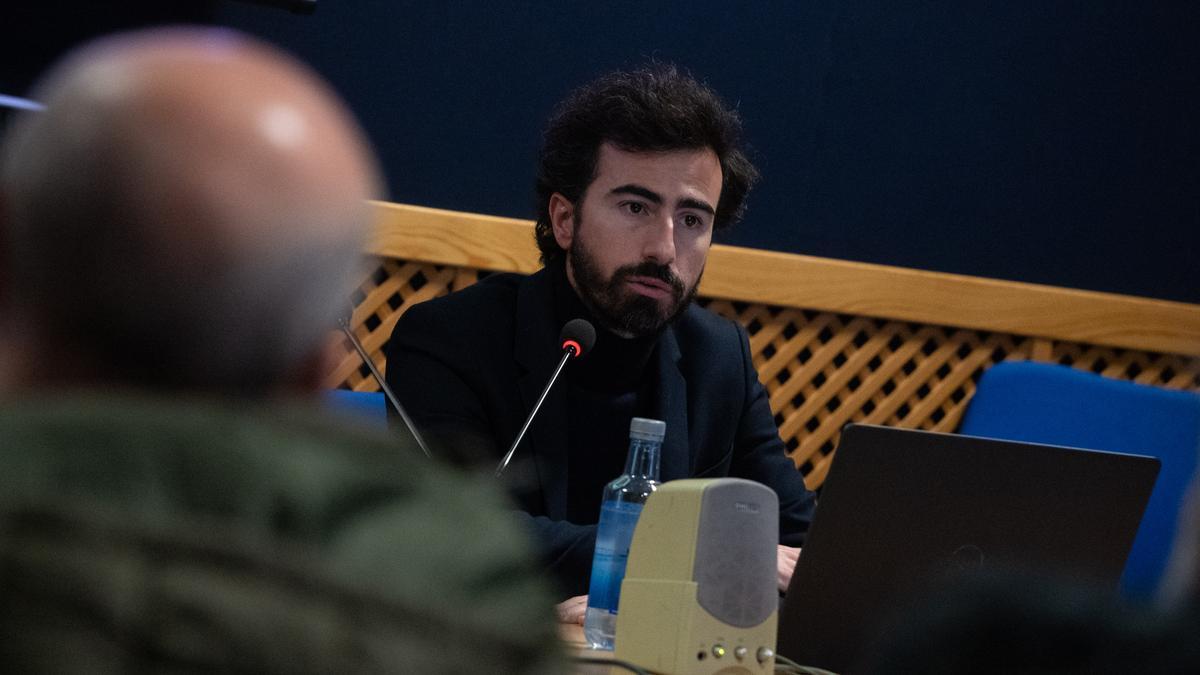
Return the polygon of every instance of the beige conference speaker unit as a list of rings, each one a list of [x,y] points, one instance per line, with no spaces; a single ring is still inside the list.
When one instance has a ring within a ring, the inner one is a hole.
[[[658,673],[681,675],[756,675],[773,673],[778,604],[777,582],[778,498],[772,489],[756,482],[732,478],[676,480],[664,484],[648,498],[635,529],[619,601],[613,656]]]

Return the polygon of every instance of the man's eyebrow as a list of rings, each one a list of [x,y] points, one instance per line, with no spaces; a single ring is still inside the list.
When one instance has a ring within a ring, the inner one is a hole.
[[[636,184],[626,184],[612,189],[608,194],[630,194],[642,197],[656,204],[661,204],[665,201],[662,196],[652,190]]]
[[[656,204],[662,205],[665,201],[661,195],[645,187],[635,184],[626,184],[610,190],[609,194],[630,194],[642,197]],[[692,198],[683,198],[677,204],[678,208],[689,208],[699,210],[715,216],[715,208],[703,200]]]
[[[699,210],[715,216],[715,209],[705,201],[692,198],[684,198],[679,200],[678,205],[681,208],[690,208]]]

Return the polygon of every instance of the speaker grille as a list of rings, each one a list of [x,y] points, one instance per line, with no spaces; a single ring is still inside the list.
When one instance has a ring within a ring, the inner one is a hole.
[[[693,578],[698,585],[698,603],[718,621],[740,628],[747,628],[763,623],[778,606],[776,578],[776,545],[778,541],[778,499],[773,490],[755,482],[739,479],[720,479],[705,490],[701,499],[696,559]]]

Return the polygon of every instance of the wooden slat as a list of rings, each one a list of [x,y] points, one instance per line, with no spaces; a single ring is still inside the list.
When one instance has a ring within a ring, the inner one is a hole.
[[[1200,306],[1127,296],[819,258],[732,247],[713,246],[701,291],[703,295],[869,316],[1084,342],[1095,344],[1200,356]]]
[[[368,252],[374,255],[450,266],[528,274],[540,268],[539,256],[533,237],[533,225],[531,221],[463,213],[423,207],[380,202],[376,202],[377,212],[375,229],[367,245]]]

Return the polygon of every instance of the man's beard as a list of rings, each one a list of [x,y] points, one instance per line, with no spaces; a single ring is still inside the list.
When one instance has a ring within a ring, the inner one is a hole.
[[[690,288],[685,288],[683,281],[666,266],[647,261],[620,267],[606,280],[581,238],[577,236],[568,252],[567,259],[579,294],[583,302],[603,326],[620,335],[638,337],[655,333],[674,320],[686,309],[695,296],[701,274]],[[664,307],[658,299],[639,294],[629,289],[626,279],[637,276],[658,279],[668,284],[672,290],[670,299]]]

